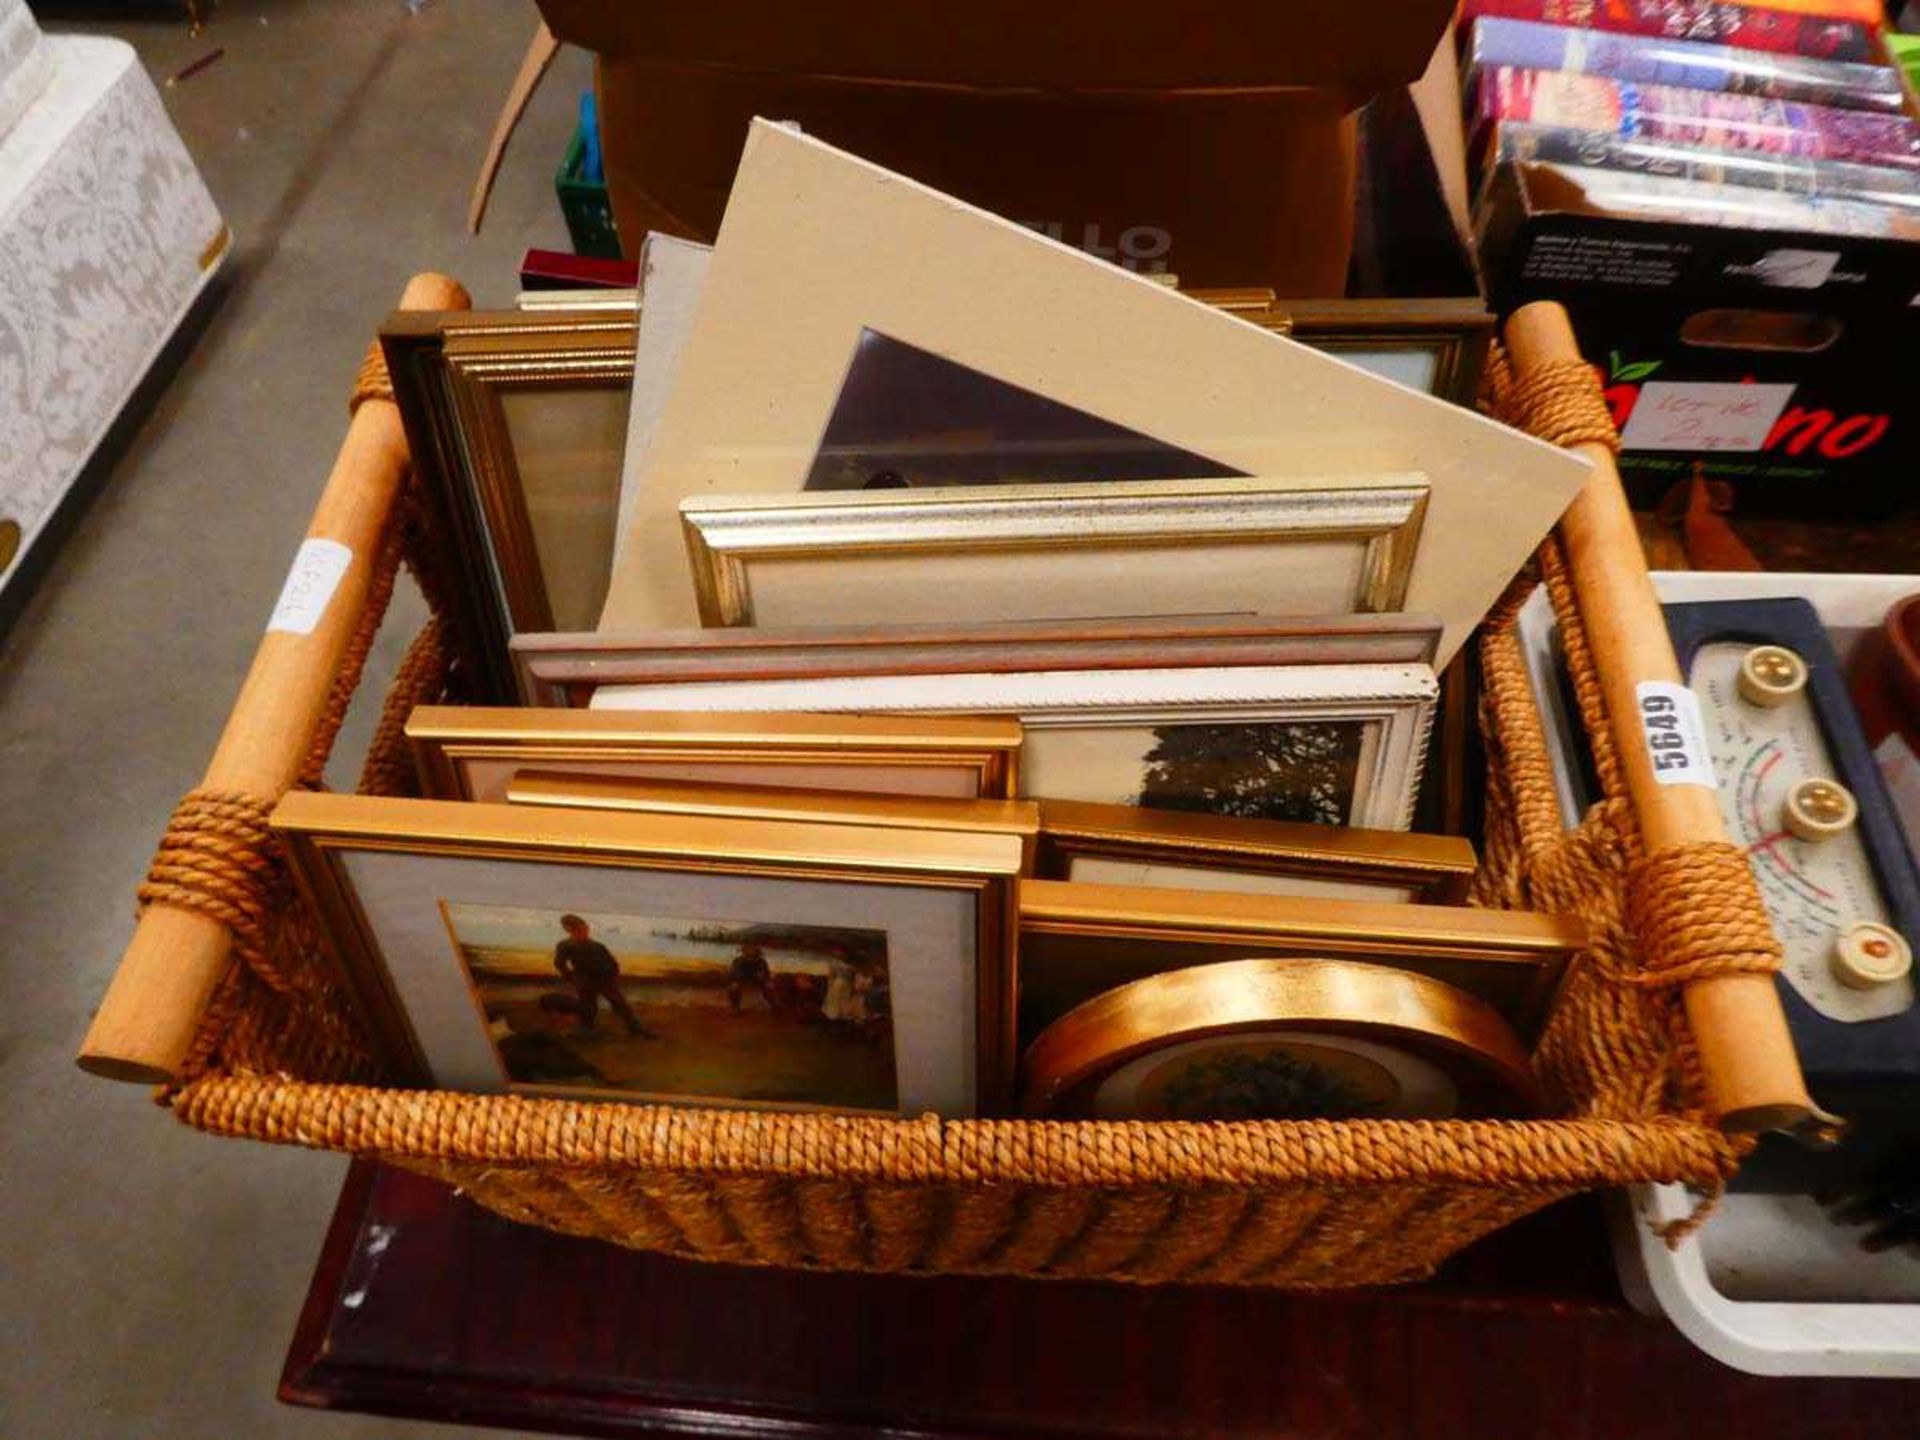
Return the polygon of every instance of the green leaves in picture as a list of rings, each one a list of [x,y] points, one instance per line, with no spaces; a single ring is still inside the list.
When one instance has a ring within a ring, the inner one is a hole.
[[[1147,808],[1332,825],[1348,824],[1357,785],[1363,726],[1347,721],[1292,721],[1246,724],[1169,726],[1156,728],[1136,803]]]
[[[1165,1084],[1161,1100],[1169,1118],[1191,1120],[1259,1120],[1353,1118],[1380,1108],[1378,1102],[1341,1077],[1278,1049],[1263,1054],[1235,1051],[1199,1057]]]

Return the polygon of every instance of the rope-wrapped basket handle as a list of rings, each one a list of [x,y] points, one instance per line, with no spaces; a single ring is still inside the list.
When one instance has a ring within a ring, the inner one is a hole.
[[[390,593],[402,543],[395,519],[410,469],[405,434],[377,348],[363,365],[353,391],[349,429],[308,528],[307,541],[345,558],[304,628],[268,626],[201,785],[182,803],[147,882],[141,917],[77,1058],[82,1067],[110,1078],[155,1083],[173,1079],[192,1048],[200,1019],[235,952],[261,972],[259,899],[248,888],[276,871],[269,844],[258,836],[269,806],[296,783],[315,783]],[[439,275],[419,275],[406,286],[401,308],[423,310],[465,309],[470,302],[459,285]]]

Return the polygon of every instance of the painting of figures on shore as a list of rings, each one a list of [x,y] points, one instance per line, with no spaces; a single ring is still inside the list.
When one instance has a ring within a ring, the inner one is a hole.
[[[885,932],[801,924],[747,923],[447,902],[442,909],[511,1086],[754,1105],[893,1111],[898,1107],[887,944]]]

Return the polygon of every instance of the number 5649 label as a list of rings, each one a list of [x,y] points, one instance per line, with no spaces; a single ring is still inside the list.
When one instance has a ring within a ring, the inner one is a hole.
[[[1698,700],[1690,689],[1670,682],[1639,682],[1636,691],[1640,722],[1655,779],[1662,785],[1690,784],[1717,788]]]

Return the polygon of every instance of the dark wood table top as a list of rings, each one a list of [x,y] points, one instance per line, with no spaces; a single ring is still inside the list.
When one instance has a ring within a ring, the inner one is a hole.
[[[1472,1248],[1429,1284],[1384,1291],[1301,1294],[1210,1288],[1136,1288],[1088,1283],[825,1275],[700,1265],[523,1228],[492,1216],[431,1182],[362,1162],[349,1175],[288,1360],[280,1394],[292,1404],[587,1435],[722,1436],[1314,1437],[1318,1440],[1667,1440],[1886,1437],[1920,1432],[1920,1386],[1896,1382],[1763,1379],[1738,1374],[1701,1355],[1664,1323],[1632,1313],[1612,1280],[1598,1203],[1590,1198],[1552,1208]]]

